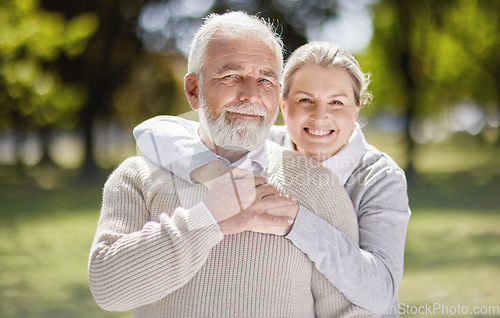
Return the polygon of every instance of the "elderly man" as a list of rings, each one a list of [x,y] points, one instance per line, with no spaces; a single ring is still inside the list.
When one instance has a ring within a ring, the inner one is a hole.
[[[188,63],[188,73],[185,78],[185,93],[192,108],[200,112],[199,138],[207,148],[231,164],[248,170],[235,169],[203,184],[189,182],[139,156],[126,159],[111,175],[105,185],[100,219],[90,255],[89,276],[92,293],[100,306],[108,310],[134,310],[134,317],[315,317],[364,314],[363,310],[353,305],[318,272],[308,257],[281,235],[288,233],[299,208],[297,201],[335,225],[356,241],[357,225],[350,201],[337,179],[328,170],[278,146],[264,142],[267,131],[276,118],[282,60],[281,41],[269,25],[261,19],[238,11],[221,15],[210,15],[194,37]],[[267,176],[252,176],[252,172]]]

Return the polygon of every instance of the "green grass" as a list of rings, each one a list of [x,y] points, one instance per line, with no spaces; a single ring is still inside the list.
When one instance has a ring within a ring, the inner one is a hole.
[[[90,294],[87,278],[87,260],[96,225],[104,180],[91,184],[79,184],[69,176],[53,190],[41,190],[31,178],[19,178],[12,169],[0,168],[0,318],[29,317],[132,317],[131,312],[121,313],[106,312],[98,308]],[[484,157],[481,165],[488,165],[490,170],[469,164],[466,169],[457,169],[453,172],[430,169],[420,175],[409,189],[410,202],[412,213],[408,229],[405,259],[405,272],[399,295],[400,302],[409,306],[432,306],[436,304],[468,306],[472,310],[473,306],[500,306],[500,170],[495,162],[484,163]],[[446,158],[456,158],[450,154],[458,150],[450,148],[437,148],[430,152],[447,153]],[[436,166],[446,166],[446,160],[434,160]],[[437,311],[433,317],[454,316]],[[423,158],[430,158],[429,153],[422,152]],[[429,316],[408,314],[404,317]],[[485,317],[500,317],[499,313]],[[453,162],[454,167],[461,166]]]
[[[53,318],[86,317],[132,317],[131,313],[112,313],[101,310],[95,303],[89,290],[87,278],[87,259],[97,222],[102,184],[82,186],[71,185],[55,190],[41,190],[29,181],[16,179],[2,169],[0,195],[2,206],[0,214],[0,317],[8,318],[19,317],[49,317]]]
[[[409,195],[412,212],[408,228],[405,258],[405,271],[399,294],[400,303],[410,305],[414,309],[429,306],[448,306],[449,311],[465,305],[469,312],[468,317],[500,317],[500,234],[500,179],[499,148],[487,148],[480,144],[471,145],[443,144],[426,147],[418,151],[418,168],[423,171],[409,188]],[[474,306],[496,306],[492,308],[480,308],[491,310],[489,315],[473,315]],[[443,317],[458,316],[437,308],[431,317]],[[407,314],[406,317],[416,316]]]
[[[477,305],[481,306],[500,305],[500,287],[498,283],[500,279],[500,229],[500,214],[498,210],[492,209],[462,209],[458,208],[424,209],[416,208],[413,213],[408,229],[405,259],[405,271],[403,281],[399,292],[400,302],[416,306],[438,304],[444,303],[448,306],[466,305],[472,307]],[[496,316],[500,316],[497,311]]]

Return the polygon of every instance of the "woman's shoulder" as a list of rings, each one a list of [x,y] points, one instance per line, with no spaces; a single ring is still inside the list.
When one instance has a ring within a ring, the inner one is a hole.
[[[353,173],[358,181],[361,179],[365,182],[373,182],[374,180],[387,179],[394,179],[406,183],[406,178],[404,170],[400,167],[392,157],[385,152],[381,151],[371,144],[366,144],[366,150],[357,168]]]
[[[367,144],[365,153],[363,157],[363,161],[364,161],[366,165],[380,168],[384,168],[402,170],[392,157],[386,153],[380,150],[373,145]]]

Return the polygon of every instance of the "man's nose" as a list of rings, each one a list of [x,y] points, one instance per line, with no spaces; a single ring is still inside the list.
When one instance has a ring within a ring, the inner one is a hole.
[[[250,79],[246,79],[241,82],[240,86],[239,95],[238,97],[240,101],[244,101],[255,102],[259,101],[260,97],[260,93],[258,83],[256,80]]]

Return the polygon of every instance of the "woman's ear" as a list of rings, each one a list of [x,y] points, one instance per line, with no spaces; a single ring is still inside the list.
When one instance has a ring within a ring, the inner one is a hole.
[[[187,74],[184,79],[184,91],[187,99],[190,105],[193,110],[198,110],[199,108],[199,96],[198,77],[192,74]]]
[[[282,96],[281,95],[279,102],[281,111],[283,116],[286,116],[287,106],[286,107],[286,102],[284,101]]]
[[[362,101],[363,100],[359,99],[355,109],[355,113],[354,120],[357,120],[359,115],[359,113],[362,107]]]

